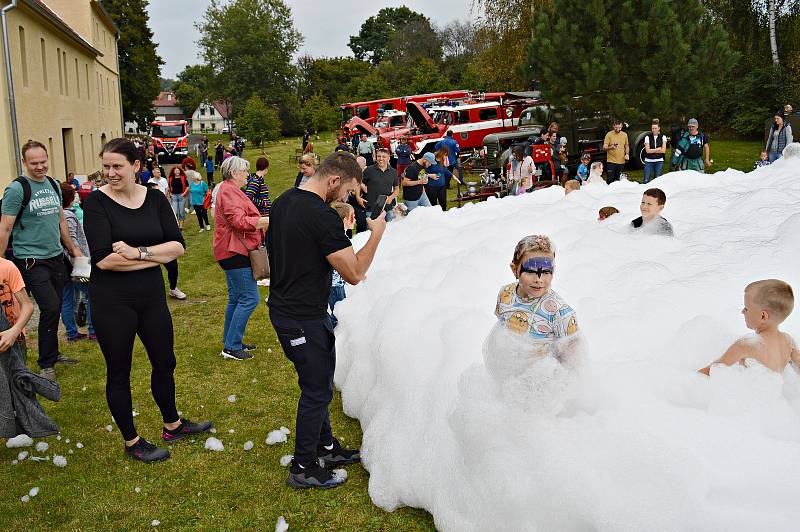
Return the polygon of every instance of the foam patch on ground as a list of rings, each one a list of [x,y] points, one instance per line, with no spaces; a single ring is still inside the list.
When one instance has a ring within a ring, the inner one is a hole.
[[[779,376],[760,367],[716,368],[710,379],[695,373],[747,332],[741,314],[743,286],[756,279],[781,278],[800,290],[800,162],[795,158],[749,173],[730,170],[712,175],[685,172],[668,174],[650,185],[664,189],[668,199],[663,215],[673,223],[677,238],[628,234],[645,186],[630,182],[588,186],[566,197],[560,187],[441,213],[438,208],[416,209],[407,218],[390,224],[364,284],[348,288],[348,298],[338,305],[336,385],[342,390],[344,412],[359,419],[363,428],[362,461],[370,473],[369,492],[375,504],[390,511],[402,505],[426,508],[443,531],[512,530],[793,530],[800,520],[800,509],[793,500],[800,491],[800,384],[792,369]],[[496,295],[502,286],[514,280],[508,265],[519,238],[536,233],[550,235],[556,247],[558,266],[552,287],[577,311],[582,344],[580,370],[565,371],[550,360],[514,358],[515,349],[493,330]],[[800,334],[800,309],[783,324],[784,331]],[[596,211],[609,204],[622,211],[601,224]],[[523,365],[508,373],[509,361]]]

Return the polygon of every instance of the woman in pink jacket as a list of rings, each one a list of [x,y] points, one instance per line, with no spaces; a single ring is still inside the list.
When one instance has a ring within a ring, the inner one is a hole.
[[[249,171],[249,161],[234,155],[225,160],[221,167],[223,180],[217,193],[214,217],[215,223],[213,242],[214,257],[225,272],[228,286],[228,302],[225,314],[222,357],[239,361],[253,357],[252,352],[256,346],[243,343],[244,332],[250,316],[258,304],[259,296],[257,283],[253,276],[248,253],[260,245],[269,221],[269,217],[261,217],[259,211],[241,190],[246,184]]]

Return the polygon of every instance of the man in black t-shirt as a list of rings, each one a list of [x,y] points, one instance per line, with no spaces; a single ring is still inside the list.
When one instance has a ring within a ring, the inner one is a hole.
[[[328,406],[333,396],[333,378],[335,367],[335,336],[327,309],[332,280],[332,268],[336,269],[347,283],[354,285],[364,279],[386,226],[385,217],[366,221],[371,234],[365,245],[356,254],[345,234],[340,216],[328,205],[335,200],[344,201],[349,193],[359,187],[362,177],[361,170],[352,154],[337,152],[324,159],[313,176],[299,187],[289,189],[276,199],[272,206],[267,238],[271,276],[270,296],[268,300],[270,318],[286,356],[296,367],[301,394],[298,404],[295,451],[287,483],[294,488],[331,488],[345,481],[331,474],[328,468],[360,461],[359,451],[344,449],[333,436],[329,420]]]
[[[427,170],[431,165],[430,158],[423,157],[410,164],[405,170],[402,178],[403,194],[403,199],[409,213],[416,207],[430,207],[432,206],[424,190],[424,186],[428,181]]]

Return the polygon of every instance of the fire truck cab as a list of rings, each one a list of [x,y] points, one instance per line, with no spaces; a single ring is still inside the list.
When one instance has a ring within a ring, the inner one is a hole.
[[[155,121],[151,123],[151,129],[150,134],[153,151],[160,163],[179,163],[189,155],[189,129],[188,122],[184,120],[177,121]]]

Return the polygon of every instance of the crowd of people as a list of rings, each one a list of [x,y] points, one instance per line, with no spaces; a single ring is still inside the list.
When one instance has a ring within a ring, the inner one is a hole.
[[[0,295],[8,328],[0,333],[0,351],[24,341],[24,328],[32,313],[31,294],[39,307],[38,348],[39,377],[56,383],[56,365],[78,363],[58,351],[58,319],[63,320],[68,341],[97,341],[106,361],[106,401],[124,440],[125,455],[146,463],[169,459],[169,451],[139,436],[132,415],[130,376],[135,336],[141,339],[152,367],[151,392],[163,418],[162,439],[167,443],[213,429],[210,421],[195,422],[179,415],[176,406],[175,359],[172,319],[165,297],[187,298],[177,287],[179,257],[185,253],[184,220],[194,209],[200,233],[213,231],[212,254],[225,275],[228,295],[221,341],[221,357],[238,362],[252,358],[257,347],[245,339],[245,330],[259,299],[258,284],[270,286],[269,317],[284,352],[295,368],[301,392],[297,410],[295,451],[287,481],[294,488],[331,488],[345,481],[330,469],[360,461],[359,450],[341,447],[328,420],[335,365],[335,306],[347,296],[345,287],[364,280],[388,222],[419,207],[447,207],[448,180],[462,181],[458,144],[450,132],[436,146],[436,151],[414,159],[405,137],[397,147],[397,168],[391,166],[389,151],[361,138],[354,150],[342,138],[335,152],[320,160],[312,150],[300,156],[296,184],[273,202],[268,186],[269,158],[258,157],[253,173],[237,142],[211,159],[206,141],[200,151],[206,182],[189,156],[166,172],[156,158],[128,139],[113,139],[101,149],[102,172],[82,184],[70,176],[61,184],[48,175],[49,155],[43,143],[29,140],[21,149],[25,173],[4,190],[0,222],[0,244],[13,260],[0,259]],[[511,268],[518,282],[501,289],[496,306],[497,318],[510,330],[547,340],[574,335],[578,330],[577,315],[550,287],[556,259],[548,236],[536,235],[522,239],[514,253]],[[615,121],[603,142],[606,165],[584,154],[573,179],[567,170],[564,138],[555,122],[528,143],[513,146],[508,178],[510,194],[525,194],[541,182],[564,183],[567,195],[584,183],[618,181],[632,152],[620,121]],[[771,280],[749,285],[745,292],[747,325],[762,335],[768,348],[763,360],[742,345],[734,345],[719,361],[730,365],[752,356],[774,370],[798,355],[777,329],[794,304],[790,286]],[[696,119],[689,119],[685,131],[673,132],[671,168],[702,170],[711,165],[709,144]],[[647,188],[640,203],[641,216],[629,222],[631,233],[674,236],[673,226],[662,216],[667,197],[660,188]],[[645,140],[645,183],[659,177],[666,161],[667,139],[655,119]],[[793,144],[784,109],[777,114],[759,163],[770,164]],[[74,311],[78,300],[85,301],[87,334],[79,332]],[[354,231],[370,231],[366,242],[357,253],[349,240]],[[597,214],[601,222],[620,212],[610,205]],[[170,290],[165,293],[161,267],[167,270]],[[81,267],[86,260],[93,266],[89,275]],[[397,204],[403,190],[403,209]],[[304,149],[312,143],[304,136]]]

